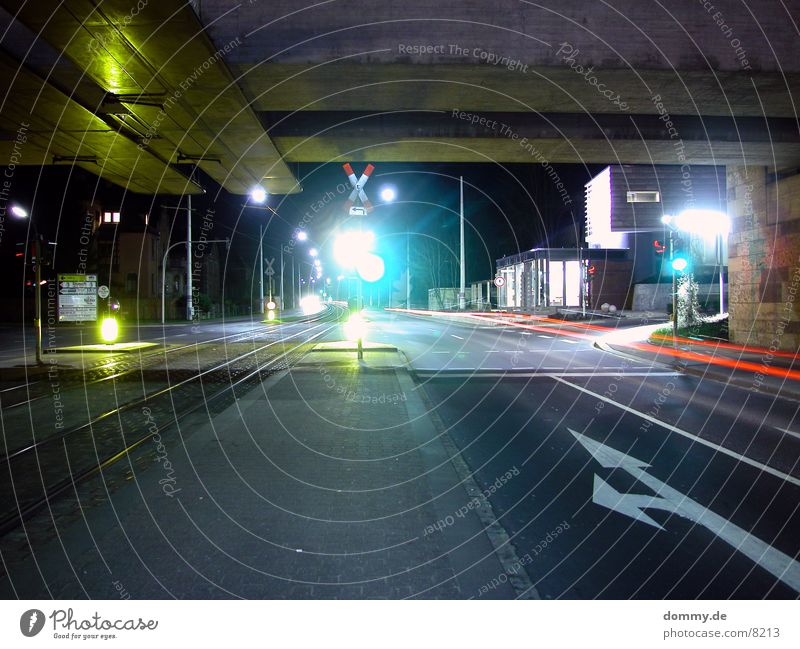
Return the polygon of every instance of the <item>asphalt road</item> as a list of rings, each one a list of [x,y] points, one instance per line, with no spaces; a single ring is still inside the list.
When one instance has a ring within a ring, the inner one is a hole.
[[[368,341],[389,343],[403,351],[421,387],[425,414],[454,444],[479,488],[486,494],[522,565],[504,565],[509,572],[524,570],[531,584],[522,595],[545,598],[711,598],[796,598],[800,592],[800,427],[797,402],[683,374],[665,366],[621,357],[593,347],[602,331],[574,326],[495,327],[371,310],[368,315]],[[142,339],[193,342],[252,328],[250,321],[202,324],[198,333],[181,324],[143,330]],[[352,446],[343,433],[323,439],[333,455],[366,451],[396,440],[372,430],[378,409],[362,408],[358,425],[370,428],[368,443]],[[265,388],[265,398],[299,413],[290,438],[311,424],[302,419],[303,405]],[[330,468],[332,479],[359,480],[369,474],[367,462]],[[509,583],[499,579],[496,587],[470,590],[471,597],[510,597]],[[331,399],[330,384],[323,394],[302,393],[312,403],[325,396],[345,422],[353,407]],[[452,506],[437,514],[442,532],[427,535],[431,542],[446,544]],[[389,491],[372,516],[377,521],[396,505]],[[218,440],[208,438],[196,458],[217,467],[204,453],[218,448]],[[298,496],[280,480],[263,486],[268,490],[283,486],[289,504]],[[385,555],[387,575],[401,568],[395,555]],[[6,339],[2,353],[12,353],[14,342]],[[230,444],[244,444],[245,438],[231,437]],[[296,453],[287,451],[286,462],[296,461]],[[327,339],[339,339],[342,334],[334,329]],[[263,476],[264,467],[255,464],[256,476]],[[417,456],[403,452],[404,463]],[[319,468],[304,467],[316,477]],[[414,451],[424,455],[427,445]]]
[[[729,598],[797,597],[800,586],[800,441],[797,402],[755,393],[734,386],[679,374],[664,366],[631,361],[593,348],[596,333],[569,327],[545,332],[509,327],[477,327],[436,319],[389,314],[371,314],[370,339],[395,344],[406,353],[443,425],[457,444],[480,485],[486,489],[511,465],[521,474],[491,496],[492,505],[520,555],[530,553],[535,561],[527,567],[539,595],[549,598]],[[570,528],[553,534],[565,520]]]

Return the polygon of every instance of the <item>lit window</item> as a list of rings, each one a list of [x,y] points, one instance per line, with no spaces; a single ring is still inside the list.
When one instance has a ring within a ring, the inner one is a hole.
[[[112,222],[115,223],[119,223],[120,221],[120,213],[118,212],[113,212],[112,215]]]
[[[660,192],[656,191],[627,191],[627,203],[656,203],[660,202]]]
[[[111,223],[112,213],[110,212],[104,212],[103,217],[103,222],[106,223]]]

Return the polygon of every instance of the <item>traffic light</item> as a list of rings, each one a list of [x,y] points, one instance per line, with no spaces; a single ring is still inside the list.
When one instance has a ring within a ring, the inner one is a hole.
[[[688,272],[689,266],[689,242],[686,237],[673,233],[672,241],[671,260],[671,266],[674,271],[683,273]]]
[[[654,240],[653,243],[654,250],[656,255],[663,255],[666,250],[666,245],[659,240]]]

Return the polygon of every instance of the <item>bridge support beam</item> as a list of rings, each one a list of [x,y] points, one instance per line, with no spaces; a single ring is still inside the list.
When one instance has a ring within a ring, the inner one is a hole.
[[[729,304],[731,340],[738,343],[757,345],[776,350],[798,350],[800,346],[800,173],[784,177],[769,173],[764,166],[728,166],[727,173],[728,210],[732,222],[729,238]]]

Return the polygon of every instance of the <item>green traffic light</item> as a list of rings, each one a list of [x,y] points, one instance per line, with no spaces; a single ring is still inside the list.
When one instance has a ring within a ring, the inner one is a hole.
[[[678,257],[673,259],[671,264],[673,269],[674,270],[682,272],[687,268],[688,264],[687,260],[682,257]]]

